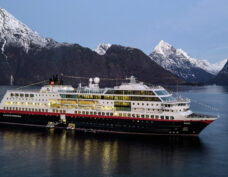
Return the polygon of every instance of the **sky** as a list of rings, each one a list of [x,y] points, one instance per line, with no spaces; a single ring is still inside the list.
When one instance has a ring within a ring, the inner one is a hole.
[[[61,42],[77,43],[83,46],[93,49],[100,43],[110,43],[139,48],[147,54],[151,53],[160,40],[164,40],[172,45],[176,48],[181,48],[187,52],[190,56],[201,59],[206,59],[213,63],[224,59],[228,57],[228,0],[132,0],[0,0],[0,7],[5,9],[18,19],[27,25],[33,30],[38,32],[42,37],[49,37]]]

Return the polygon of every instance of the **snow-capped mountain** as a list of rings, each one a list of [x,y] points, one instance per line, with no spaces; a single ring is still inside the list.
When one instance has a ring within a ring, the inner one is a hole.
[[[98,53],[100,55],[104,55],[106,52],[111,46],[111,44],[100,43],[94,51]]]
[[[151,58],[153,60],[164,68],[168,70],[179,77],[188,81],[200,82],[204,82],[209,79],[215,75],[222,69],[225,64],[227,60],[227,59],[217,63],[212,64],[210,63],[206,60],[201,60],[194,58],[190,57],[186,52],[181,49],[175,49],[173,46],[162,40],[155,48],[153,52],[149,55]]]
[[[46,46],[49,41],[48,39],[41,37],[38,33],[33,31],[27,26],[18,20],[8,12],[4,9],[0,8],[0,36],[1,48],[2,52],[4,52],[4,48],[5,46],[10,44],[13,45],[17,45],[24,48],[26,52],[30,49],[31,46],[35,46],[42,47]]]

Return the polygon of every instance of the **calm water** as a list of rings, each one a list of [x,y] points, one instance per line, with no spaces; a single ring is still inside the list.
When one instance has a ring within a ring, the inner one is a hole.
[[[135,177],[152,176],[175,176],[186,177],[190,176],[209,177],[207,176],[216,177],[228,176],[228,87],[207,86],[209,87],[185,87],[179,88],[179,94],[192,99],[192,110],[199,112],[213,114],[220,113],[220,118],[210,125],[201,133],[199,137],[152,137],[148,138],[121,136],[80,134],[76,132],[60,130],[59,131],[18,128],[0,127],[0,177],[43,177],[76,176],[80,177],[87,176],[92,177],[94,176],[101,177],[105,176],[110,177],[126,177],[131,176]],[[8,87],[1,86],[0,93],[3,94]]]

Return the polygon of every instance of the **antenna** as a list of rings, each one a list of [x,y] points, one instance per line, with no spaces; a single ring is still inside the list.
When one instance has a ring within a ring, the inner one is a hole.
[[[12,74],[10,77],[10,84],[12,87],[14,80],[14,78]]]
[[[177,94],[177,96],[179,96],[178,83],[178,79],[177,82],[176,88]]]

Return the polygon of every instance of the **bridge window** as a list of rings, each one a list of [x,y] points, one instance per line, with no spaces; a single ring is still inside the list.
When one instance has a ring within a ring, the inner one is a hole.
[[[154,92],[158,95],[168,95],[169,93],[165,90],[158,90],[160,91],[156,91]]]
[[[61,94],[59,95],[63,98],[77,98],[77,95],[73,95],[65,94]],[[86,96],[87,95],[83,95],[85,98]],[[89,96],[89,95],[88,94],[88,96]],[[81,95],[81,96],[82,96],[82,95]]]
[[[174,101],[174,97],[173,96],[169,96],[167,97],[162,97],[160,98],[164,101]]]

